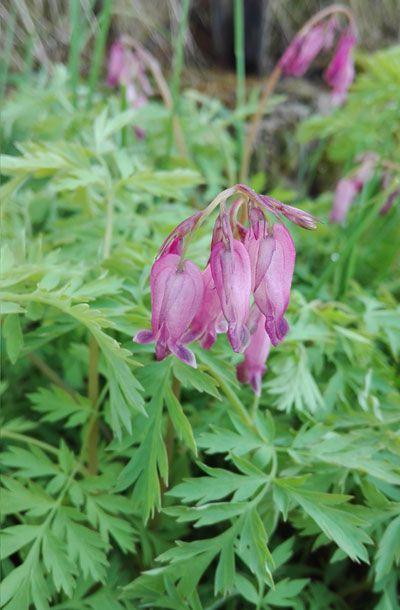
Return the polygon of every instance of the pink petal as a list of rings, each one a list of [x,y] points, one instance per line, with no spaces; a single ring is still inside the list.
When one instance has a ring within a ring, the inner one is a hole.
[[[357,181],[351,178],[340,179],[336,187],[333,204],[329,220],[333,223],[342,223],[346,218],[351,205],[359,190],[357,183]]]
[[[270,338],[272,345],[276,346],[285,336],[288,330],[288,325],[284,317],[290,298],[290,292],[295,260],[295,248],[293,240],[289,232],[284,225],[276,223],[274,227],[273,233],[275,241],[275,250],[267,272],[263,280],[256,291],[254,297],[257,305],[266,318],[265,328]]]
[[[216,335],[219,331],[222,311],[219,299],[212,276],[209,264],[202,274],[204,290],[202,303],[195,316],[188,332],[183,342],[190,342],[197,339],[201,339],[201,346],[208,350],[214,343],[216,339]]]
[[[252,292],[257,289],[265,274],[271,261],[275,246],[275,241],[272,235],[268,235],[268,227],[263,212],[258,209],[253,209],[253,219],[251,219],[251,228],[248,232],[244,244],[250,257],[252,285]]]
[[[296,36],[282,57],[279,64],[285,75],[300,76],[304,75],[312,62],[324,47],[326,43],[327,34],[325,26],[321,23],[312,28],[305,34],[301,36]]]
[[[190,261],[182,261],[179,255],[170,253],[158,259],[153,265],[150,276],[150,280],[152,303],[152,331],[140,331],[134,339],[142,343],[156,341],[156,356],[160,361],[171,352],[183,361],[195,367],[196,363],[195,358],[191,351],[183,346],[183,339],[202,302],[203,294],[203,284],[202,275],[198,267]]]
[[[349,27],[341,36],[338,43],[336,51],[330,63],[324,73],[324,79],[333,88],[334,99],[337,103],[341,103],[345,98],[347,91],[353,80],[355,72],[352,51],[356,41],[356,36]]]
[[[225,244],[221,241],[213,246],[210,261],[211,271],[224,316],[228,323],[228,337],[234,351],[239,352],[244,350],[249,339],[249,333],[247,326],[251,289],[251,269],[249,256],[245,247],[239,240],[232,239],[231,244]]]
[[[238,365],[237,370],[238,379],[243,383],[250,383],[256,395],[260,396],[262,379],[266,369],[265,362],[270,352],[271,344],[269,337],[265,329],[265,319],[258,309],[256,312],[257,320],[253,335],[251,335],[250,342],[244,353],[244,361]]]
[[[114,87],[120,84],[124,68],[124,60],[125,52],[123,44],[120,41],[116,41],[111,45],[108,58],[108,67],[107,82],[110,87]]]
[[[146,344],[150,343],[154,341],[154,336],[152,331],[150,330],[142,330],[137,333],[133,339],[133,341],[138,343],[141,344]]]

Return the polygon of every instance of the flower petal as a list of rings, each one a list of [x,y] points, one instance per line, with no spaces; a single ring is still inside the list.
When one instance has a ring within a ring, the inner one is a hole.
[[[272,345],[276,346],[285,336],[288,330],[288,325],[286,321],[283,317],[289,304],[291,285],[295,260],[295,248],[293,240],[289,232],[284,225],[276,223],[274,227],[275,250],[267,272],[263,280],[256,291],[254,297],[257,305],[266,318],[265,328],[270,338]]]
[[[210,265],[213,278],[224,316],[228,323],[228,338],[234,351],[239,352],[244,350],[249,338],[249,333],[247,327],[249,312],[251,288],[251,271],[249,255],[243,244],[236,239],[232,239],[230,244],[225,244],[221,241],[214,245],[211,252]]]

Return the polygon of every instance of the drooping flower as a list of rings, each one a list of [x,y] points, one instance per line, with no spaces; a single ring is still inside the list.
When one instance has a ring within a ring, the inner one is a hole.
[[[244,361],[237,366],[237,375],[239,380],[243,383],[249,383],[252,387],[256,395],[260,397],[262,378],[266,369],[265,363],[269,354],[271,346],[271,341],[265,329],[265,318],[256,307],[256,316],[255,327],[251,335],[249,344],[244,353]]]
[[[265,327],[273,346],[275,346],[283,340],[288,331],[288,324],[284,317],[284,315],[288,307],[296,253],[293,240],[289,232],[283,224],[275,223],[273,230],[273,235],[275,242],[275,247],[269,267],[262,281],[256,291],[254,295],[255,302],[260,310],[265,315]]]
[[[333,99],[335,103],[339,104],[343,102],[346,96],[348,89],[353,81],[355,73],[353,55],[353,48],[356,43],[356,37],[352,29],[349,27],[341,35],[334,55],[330,63],[324,73],[324,78],[328,84],[333,88]]]
[[[151,331],[147,330],[141,331],[136,335],[135,340],[139,343],[156,342],[156,358],[162,360],[171,352],[184,362],[196,368],[195,357],[191,350],[184,346],[184,337],[201,304],[203,296],[203,281],[201,272],[195,264],[188,260],[182,261],[179,255],[170,253],[163,256],[154,263],[151,271],[150,278],[152,305],[152,326]]]
[[[349,210],[356,196],[362,189],[365,183],[371,179],[377,162],[377,155],[371,152],[364,155],[361,163],[355,171],[350,176],[340,179],[336,187],[333,204],[330,216],[330,222],[335,223],[341,223],[345,221]]]
[[[110,87],[115,87],[120,86],[125,88],[125,93],[128,103],[134,108],[140,108],[145,105],[149,97],[153,92],[150,82],[147,76],[145,67],[139,53],[133,51],[124,44],[121,40],[117,40],[111,46],[108,59],[108,67],[107,82]],[[135,126],[135,131],[138,139],[143,139],[145,135],[144,131],[140,126]]]
[[[284,74],[298,77],[304,75],[315,58],[326,45],[327,41],[327,29],[324,24],[318,24],[305,33],[296,36],[284,53],[278,64]]]
[[[239,352],[244,351],[249,339],[249,332],[247,326],[250,305],[251,283],[251,269],[249,255],[244,245],[238,240],[233,238],[229,222],[229,217],[221,216],[221,223],[224,237],[212,247],[210,261],[211,272],[224,316],[228,324],[228,338],[234,351]]]
[[[182,222],[167,236],[158,253],[150,275],[152,310],[151,330],[140,331],[134,339],[140,343],[156,342],[156,359],[164,359],[170,352],[191,366],[196,366],[195,357],[187,345],[198,340],[203,348],[208,349],[214,344],[218,333],[226,333],[234,352],[245,352],[244,362],[237,368],[240,380],[251,383],[256,393],[260,392],[261,381],[270,344],[277,345],[285,336],[288,329],[284,316],[288,305],[295,258],[294,244],[289,232],[279,221],[283,215],[300,226],[315,229],[316,221],[311,215],[268,196],[262,196],[243,184],[238,184],[223,191],[201,212],[197,212]],[[185,259],[188,244],[201,224],[220,205],[220,210],[212,234],[210,259],[203,273],[192,262]],[[227,202],[233,196],[239,196],[228,209]]]
[[[126,65],[126,55],[124,46],[121,41],[115,41],[110,48],[108,59],[108,67],[107,82],[110,87],[115,87],[122,83],[125,77]]]
[[[339,180],[336,187],[333,204],[330,216],[330,222],[337,223],[342,223],[346,218],[349,210],[359,190],[358,187],[358,182],[352,178],[346,178]]]
[[[336,50],[324,74],[324,78],[333,90],[333,102],[338,105],[344,101],[348,89],[354,78],[354,66],[352,50],[356,42],[356,37],[353,19],[347,10],[347,15],[350,20],[350,25],[343,30],[335,14],[327,20],[322,16],[317,22],[313,19],[314,26],[306,25],[294,38],[278,62],[278,66],[285,75],[299,77],[305,74],[316,57],[322,52],[332,49],[337,32],[341,30]]]

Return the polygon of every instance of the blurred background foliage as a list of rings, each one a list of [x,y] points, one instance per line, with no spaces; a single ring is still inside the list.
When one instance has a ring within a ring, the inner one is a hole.
[[[159,245],[174,226],[237,179],[240,150],[235,130],[254,112],[261,82],[256,77],[248,79],[245,103],[235,104],[235,76],[218,71],[198,89],[196,72],[208,76],[217,52],[206,54],[195,31],[204,21],[210,47],[212,14],[200,2],[190,3],[190,35],[185,35],[186,68],[179,64],[179,25],[182,33],[182,4],[137,2],[18,2],[1,4],[4,21],[2,87],[5,97],[2,114],[1,202],[2,414],[2,605],[9,610],[81,609],[128,610],[145,607],[199,610],[284,607],[296,610],[398,610],[400,547],[400,396],[398,387],[400,342],[399,273],[400,209],[397,201],[386,214],[379,213],[392,189],[398,187],[400,160],[400,49],[392,44],[398,33],[397,2],[351,2],[362,35],[357,57],[357,77],[344,107],[332,109],[318,80],[319,67],[308,81],[285,80],[268,104],[250,178],[251,186],[314,213],[321,221],[316,232],[292,228],[298,254],[289,315],[291,330],[286,341],[271,353],[260,402],[235,380],[236,361],[222,336],[210,352],[195,348],[200,367],[195,371],[171,358],[156,364],[151,347],[132,344],[131,336],[150,322],[149,271]],[[105,61],[108,45],[122,31],[132,34],[154,52],[168,77],[175,106],[167,107],[156,93],[140,108],[128,108],[123,92],[105,85]],[[381,158],[375,174],[358,196],[343,227],[327,223],[336,180],[354,169],[359,155],[372,150]],[[257,69],[263,71],[319,3],[268,2],[265,56]],[[190,256],[203,266],[206,262],[210,226],[204,226],[190,249]],[[186,149],[183,154],[174,137],[174,112],[178,118]],[[385,161],[391,166],[389,186],[381,185]]]

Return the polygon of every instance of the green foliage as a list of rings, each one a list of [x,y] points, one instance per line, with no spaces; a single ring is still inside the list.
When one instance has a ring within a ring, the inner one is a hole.
[[[234,356],[221,336],[210,352],[194,347],[199,367],[195,370],[171,357],[155,363],[151,347],[132,344],[132,335],[150,322],[149,272],[156,251],[169,230],[236,178],[236,145],[230,133],[238,118],[218,101],[189,90],[179,99],[179,115],[190,159],[168,156],[170,113],[155,100],[139,109],[120,111],[120,99],[79,83],[72,93],[65,68],[56,67],[50,80],[39,72],[8,97],[3,114],[2,250],[0,288],[4,381],[2,385],[2,607],[8,610],[94,610],[133,610],[140,607],[203,610],[244,608],[310,610],[398,610],[400,547],[400,397],[397,386],[400,346],[399,285],[393,271],[398,261],[372,233],[393,236],[399,212],[394,208],[386,218],[376,218],[381,196],[366,188],[362,209],[344,230],[324,223],[312,234],[294,229],[298,258],[289,314],[291,329],[286,341],[271,352],[260,401],[236,380]],[[396,79],[395,50],[367,60],[365,73],[356,84],[348,105],[318,123],[337,152],[345,139],[348,150],[334,159],[345,161],[358,152],[366,134],[389,155],[395,154],[394,126],[388,120],[369,126],[353,118],[368,85],[372,107],[386,99],[385,86]],[[209,235],[203,226],[191,253],[205,263]],[[361,253],[353,273],[344,282],[348,242]],[[323,195],[314,205],[325,215],[330,201]],[[136,141],[132,124],[144,128],[146,139]]]

